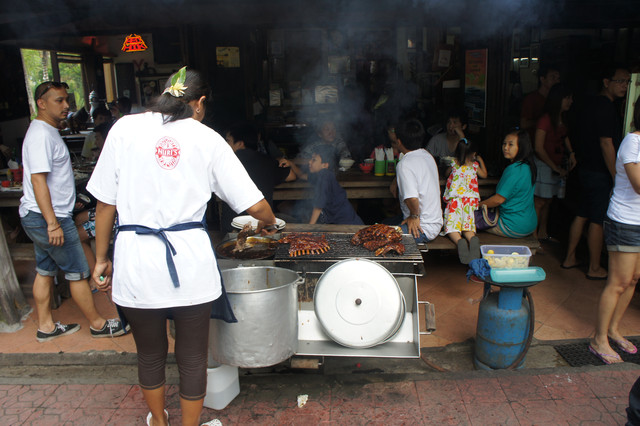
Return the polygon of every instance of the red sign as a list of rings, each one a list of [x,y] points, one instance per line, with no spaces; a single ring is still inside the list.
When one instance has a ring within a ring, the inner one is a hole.
[[[125,52],[135,52],[147,50],[147,46],[141,36],[135,34],[131,34],[126,37],[121,50]]]

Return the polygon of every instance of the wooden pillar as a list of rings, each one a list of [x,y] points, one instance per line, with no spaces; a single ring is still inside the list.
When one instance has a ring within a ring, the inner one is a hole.
[[[0,220],[0,332],[13,332],[22,328],[21,320],[31,313],[32,309],[25,299],[17,280],[11,256],[9,251],[3,226]]]

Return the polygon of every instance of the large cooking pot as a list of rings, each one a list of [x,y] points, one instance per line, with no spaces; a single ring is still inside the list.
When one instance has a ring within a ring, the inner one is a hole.
[[[238,320],[238,323],[228,323],[218,320],[211,320],[210,343],[210,354],[213,359],[223,364],[247,368],[257,368],[271,366],[286,360],[297,351],[298,335],[298,307],[297,286],[304,281],[296,272],[284,268],[255,266],[257,267],[240,267],[222,271],[225,287],[234,313]]]

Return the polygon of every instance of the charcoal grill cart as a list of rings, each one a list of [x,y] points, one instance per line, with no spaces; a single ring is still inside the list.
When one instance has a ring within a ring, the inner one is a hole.
[[[411,235],[403,235],[402,242],[405,246],[405,254],[388,253],[385,257],[378,256],[361,246],[351,245],[351,237],[362,226],[320,225],[295,225],[288,225],[282,236],[290,232],[311,232],[315,234],[324,234],[331,248],[325,253],[290,257],[287,243],[278,246],[273,259],[275,266],[297,271],[305,278],[304,283],[298,286],[298,344],[297,355],[408,358],[420,358],[420,324],[418,312],[417,277],[424,275],[425,271],[422,255]],[[385,311],[390,322],[379,316]],[[371,286],[372,282],[380,285]]]

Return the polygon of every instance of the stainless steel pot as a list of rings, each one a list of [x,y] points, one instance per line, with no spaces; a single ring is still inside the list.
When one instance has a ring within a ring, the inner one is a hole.
[[[222,271],[225,287],[234,313],[239,322],[230,324],[219,320],[212,320],[210,328],[210,356],[219,363],[246,368],[257,368],[271,366],[286,360],[297,351],[298,333],[298,309],[297,286],[304,281],[296,272],[284,268],[255,266],[257,267],[241,267]]]

